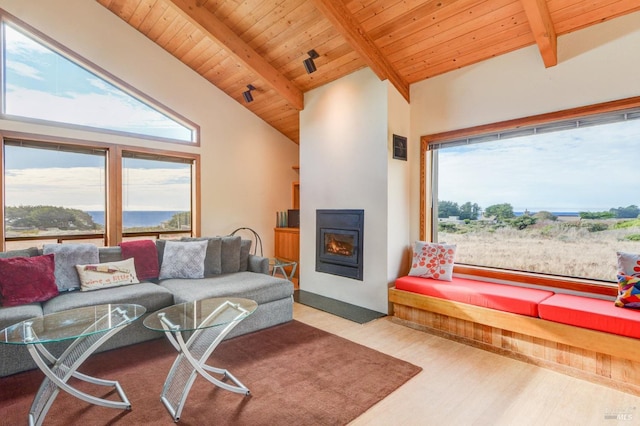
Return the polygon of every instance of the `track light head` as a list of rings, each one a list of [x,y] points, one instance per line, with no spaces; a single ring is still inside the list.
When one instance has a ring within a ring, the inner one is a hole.
[[[307,73],[310,74],[316,71],[316,66],[313,60],[319,58],[319,54],[314,50],[313,49],[308,52],[309,58],[303,60],[303,64]]]
[[[312,58],[308,58],[303,61],[303,64],[308,75],[316,71],[316,67],[314,62]]]
[[[245,102],[249,103],[253,101],[254,100],[252,95],[251,92],[252,91],[257,89],[252,85],[250,84],[246,86],[249,90],[246,91],[242,94],[245,101]]]

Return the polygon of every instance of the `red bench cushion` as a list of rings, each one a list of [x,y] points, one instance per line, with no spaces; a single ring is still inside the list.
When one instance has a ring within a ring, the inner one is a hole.
[[[451,282],[440,281],[422,277],[406,276],[397,279],[395,283],[396,289],[464,303],[534,317],[538,317],[538,304],[555,293],[549,291],[479,281],[455,277]]]
[[[615,306],[613,301],[604,300],[565,294],[555,294],[539,304],[539,316],[544,319],[567,324],[624,336],[640,338],[640,311]]]

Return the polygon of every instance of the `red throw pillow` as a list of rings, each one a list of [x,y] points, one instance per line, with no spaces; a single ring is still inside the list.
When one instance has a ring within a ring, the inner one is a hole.
[[[56,285],[54,271],[55,267],[54,254],[48,254],[46,255],[31,257],[20,257],[0,259],[0,296],[2,307],[15,306],[32,303],[46,301],[58,295],[58,289]]]
[[[134,258],[135,269],[137,277],[140,281],[158,278],[159,274],[159,269],[158,254],[155,242],[151,240],[134,240],[120,243],[122,254],[122,259],[125,260],[130,258]]]

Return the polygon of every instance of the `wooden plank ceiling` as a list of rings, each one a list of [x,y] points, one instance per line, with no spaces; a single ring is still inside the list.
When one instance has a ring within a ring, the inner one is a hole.
[[[299,144],[299,112],[303,107],[303,93],[367,66],[382,80],[389,80],[408,101],[410,84],[531,45],[537,45],[541,56],[540,67],[557,65],[556,37],[640,10],[640,0],[310,0],[96,0],[101,4],[292,140]],[[318,70],[310,75],[305,72],[303,61],[314,48],[320,56],[314,61]],[[253,102],[246,103],[242,95],[249,85],[254,85]]]

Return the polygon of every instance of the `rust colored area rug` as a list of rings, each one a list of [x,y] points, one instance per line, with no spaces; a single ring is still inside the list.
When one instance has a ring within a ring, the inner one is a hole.
[[[201,377],[196,378],[178,424],[192,425],[343,425],[357,417],[418,373],[422,368],[296,321],[288,323],[223,342],[212,355],[209,365],[227,369],[250,389],[252,395],[244,396],[217,388]],[[165,338],[93,355],[80,370],[96,377],[119,380],[132,405],[130,412],[89,405],[61,391],[53,404],[44,425],[168,425],[175,424],[159,398],[166,375],[176,355],[175,349]],[[0,379],[0,424],[13,425],[27,424],[29,407],[43,377],[40,371],[35,370]],[[95,392],[96,387],[82,383],[80,389]],[[108,397],[118,399],[113,391]]]

